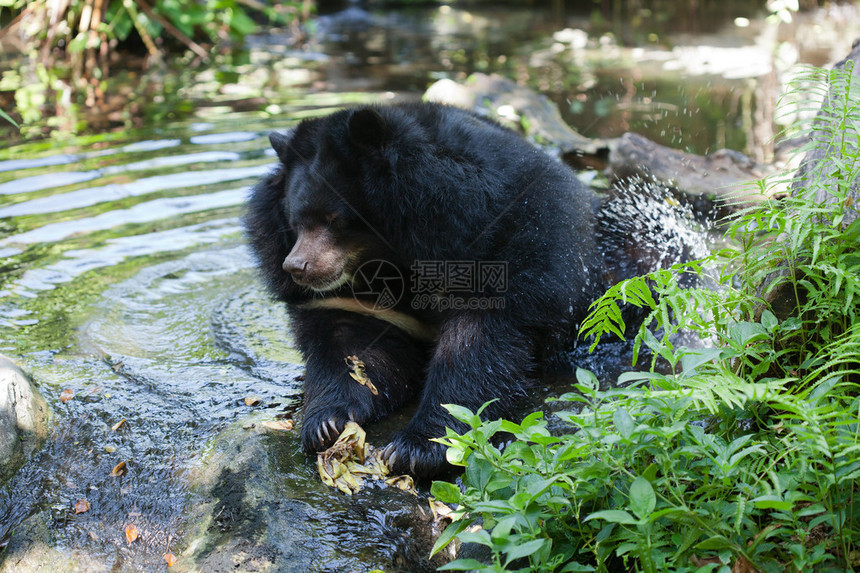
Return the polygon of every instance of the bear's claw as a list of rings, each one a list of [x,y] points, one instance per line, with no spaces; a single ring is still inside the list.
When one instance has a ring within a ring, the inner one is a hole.
[[[450,469],[445,459],[445,449],[442,445],[409,433],[402,431],[394,435],[392,441],[383,449],[382,456],[393,473],[408,473],[417,478],[431,478]]]
[[[334,418],[329,418],[317,429],[316,436],[319,444],[325,445],[335,440],[340,434],[342,430],[338,429],[338,425]]]
[[[324,416],[326,415],[311,415],[304,418],[302,425],[302,441],[304,450],[309,453],[321,452],[331,445],[339,436],[346,424],[347,419],[336,415]]]

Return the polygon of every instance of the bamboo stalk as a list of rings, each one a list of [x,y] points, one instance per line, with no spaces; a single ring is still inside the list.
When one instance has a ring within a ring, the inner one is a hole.
[[[136,0],[136,2],[145,13],[151,18],[159,23],[167,31],[177,39],[184,44],[203,60],[208,61],[209,56],[204,48],[189,38],[164,18],[152,10],[145,0]]]
[[[140,22],[134,0],[123,0],[123,5],[130,15],[135,28],[140,36],[150,55],[155,57],[159,55],[159,51],[156,46],[151,36],[141,22]]]
[[[93,0],[86,0],[82,9],[78,27],[79,29],[79,33],[88,35],[89,32],[93,14]]]

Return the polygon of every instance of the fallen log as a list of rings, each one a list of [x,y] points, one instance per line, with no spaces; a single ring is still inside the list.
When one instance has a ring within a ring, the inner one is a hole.
[[[775,167],[759,164],[740,152],[724,149],[705,156],[699,156],[663,146],[635,133],[626,133],[615,142],[609,154],[609,169],[613,177],[620,179],[634,176],[676,189],[694,197],[703,197],[728,206],[744,207],[759,202],[761,198],[757,191],[751,188],[751,182],[772,173]]]
[[[591,139],[580,134],[565,123],[556,105],[546,97],[501,76],[477,73],[472,75],[462,84],[447,79],[436,82],[425,93],[426,100],[460,106],[494,118],[524,133],[526,137],[579,168],[587,166],[596,169],[606,169],[612,180],[635,176],[672,188],[697,199],[702,197],[719,200],[722,204],[746,206],[761,199],[750,191],[750,182],[777,171],[774,165],[761,165],[738,151],[722,150],[703,157],[662,146],[638,134],[627,133],[616,139]]]

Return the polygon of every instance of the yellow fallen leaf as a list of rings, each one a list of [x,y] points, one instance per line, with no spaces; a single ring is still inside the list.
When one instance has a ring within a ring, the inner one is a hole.
[[[252,397],[246,397],[245,396],[244,401],[247,406],[254,406],[260,403],[260,398],[255,396],[250,396]]]
[[[129,544],[136,540],[139,536],[139,532],[137,526],[133,524],[129,524],[125,529],[125,534],[127,541]]]
[[[64,389],[60,394],[60,398],[61,402],[65,403],[73,399],[75,395],[75,391],[71,389]]]
[[[163,557],[167,565],[167,567],[172,567],[177,561],[177,560],[176,556],[172,553],[168,552],[163,555]]]
[[[396,487],[400,489],[417,495],[413,478],[409,475],[399,475],[401,476],[396,476],[386,479],[385,482],[387,485]]]
[[[454,511],[446,504],[433,498],[429,498],[429,507],[433,517],[433,521],[437,522],[444,519],[450,520],[452,519],[451,515]]]
[[[89,511],[90,507],[89,502],[85,499],[81,499],[77,501],[74,507],[75,514],[83,513]]]
[[[126,461],[122,461],[115,466],[114,467],[111,472],[111,475],[115,477],[122,476],[127,472]]]
[[[116,431],[122,426],[125,424],[126,420],[127,419],[123,418],[112,426],[111,430],[115,432]]]
[[[318,472],[323,483],[350,495],[360,490],[364,485],[365,479],[383,480],[389,485],[417,494],[411,476],[398,476],[385,480],[390,470],[380,456],[382,451],[366,443],[366,433],[356,422],[349,422],[335,443],[327,450],[318,454],[317,463]]]
[[[352,378],[360,384],[366,386],[373,395],[378,395],[378,391],[365,372],[366,367],[364,362],[360,360],[356,355],[346,356],[344,360],[350,371],[349,373]]]
[[[293,429],[295,423],[290,419],[285,420],[281,420],[267,421],[262,422],[263,426],[269,429],[279,431],[288,431]]]

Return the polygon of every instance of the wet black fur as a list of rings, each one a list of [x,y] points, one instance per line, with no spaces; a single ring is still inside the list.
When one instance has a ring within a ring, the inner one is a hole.
[[[566,167],[507,129],[460,109],[425,103],[356,108],[301,122],[291,133],[271,135],[281,164],[253,188],[244,225],[267,288],[279,299],[287,303],[297,344],[307,363],[302,439],[305,449],[312,452],[329,444],[333,434],[320,441],[319,430],[332,419],[340,430],[349,418],[363,424],[385,417],[413,398],[420,397],[418,408],[408,425],[395,435],[389,450],[397,470],[430,477],[445,468],[444,448],[428,439],[444,435],[446,426],[463,429],[440,405],[453,402],[475,410],[488,400],[497,400],[484,413],[488,420],[509,414],[511,405],[528,390],[543,357],[571,339],[589,304],[605,290],[602,259],[595,241],[595,211],[599,200]],[[475,297],[504,297],[503,310],[412,310],[412,293],[406,291],[396,309],[419,320],[437,335],[429,341],[415,339],[391,324],[366,315],[340,310],[302,308],[303,303],[323,297],[353,297],[350,284],[328,294],[313,293],[295,283],[281,265],[295,242],[299,227],[328,224],[331,232],[363,260],[381,259],[396,265],[408,285],[413,261],[506,261],[507,289],[503,292],[474,292]],[[368,376],[380,392],[376,397],[350,377],[343,358],[356,354],[366,365]]]

